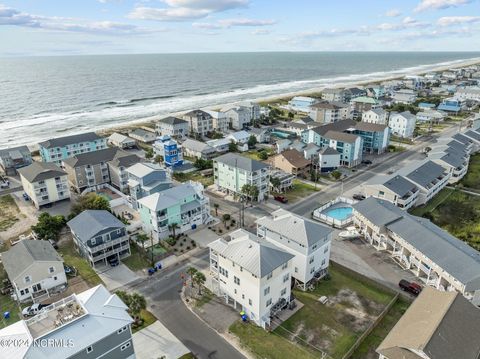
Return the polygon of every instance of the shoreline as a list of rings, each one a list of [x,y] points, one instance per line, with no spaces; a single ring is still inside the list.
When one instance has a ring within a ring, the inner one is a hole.
[[[60,134],[54,137],[59,137],[68,136],[76,133],[95,132],[101,135],[107,135],[116,132],[123,132],[144,126],[151,127],[156,121],[169,116],[179,116],[187,112],[197,108],[204,110],[211,110],[221,108],[236,103],[250,101],[259,103],[283,101],[295,96],[306,96],[315,94],[317,95],[326,88],[339,88],[361,86],[386,81],[404,78],[405,76],[420,75],[431,72],[439,72],[473,65],[480,64],[480,57],[461,60],[456,60],[456,62],[447,64],[443,63],[413,66],[411,71],[407,68],[390,71],[381,76],[373,77],[363,80],[355,79],[343,81],[326,86],[314,87],[303,90],[297,91],[286,92],[269,96],[265,96],[243,99],[239,99],[235,101],[186,109],[180,111],[140,118],[128,120],[103,126],[101,123],[91,128],[69,134]],[[37,150],[39,141],[31,143],[23,143],[33,150]],[[363,76],[360,74],[352,74],[349,76]],[[65,133],[70,129],[65,128]],[[332,82],[336,79],[332,77]],[[310,82],[316,80],[306,80]]]

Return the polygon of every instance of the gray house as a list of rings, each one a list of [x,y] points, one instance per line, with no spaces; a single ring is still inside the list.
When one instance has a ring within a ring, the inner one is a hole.
[[[163,136],[167,135],[171,137],[180,138],[184,138],[188,133],[189,127],[189,123],[186,121],[176,117],[169,116],[158,121],[156,125],[156,129],[157,133]]]
[[[7,175],[16,175],[16,169],[26,166],[32,163],[32,159],[31,154],[27,146],[18,146],[20,147],[9,148],[0,150],[0,166]]]
[[[78,294],[73,294],[46,307],[38,314],[30,319],[22,320],[0,330],[0,341],[15,339],[25,341],[26,345],[13,345],[0,347],[0,358],[31,359],[62,359],[66,358],[83,359],[101,358],[106,359],[135,359],[135,354],[132,339],[131,326],[132,320],[127,311],[127,307],[116,294],[110,294],[104,286],[100,285]],[[34,343],[50,343],[43,345],[34,345]]]
[[[102,210],[86,210],[78,215],[67,223],[71,231],[76,248],[80,254],[88,260],[91,266],[95,268],[100,266],[107,265],[109,261],[117,259],[119,260],[127,257],[131,254],[130,249],[129,238],[124,224],[108,211]]]

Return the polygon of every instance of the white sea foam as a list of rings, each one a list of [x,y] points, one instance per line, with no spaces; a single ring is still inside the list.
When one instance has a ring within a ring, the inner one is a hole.
[[[236,89],[228,91],[195,96],[162,98],[149,103],[138,101],[129,106],[125,106],[129,101],[123,99],[106,104],[103,108],[82,112],[52,113],[44,113],[27,118],[20,118],[10,121],[0,123],[0,129],[3,136],[0,136],[0,148],[23,144],[32,144],[45,139],[114,126],[141,121],[153,116],[162,116],[195,108],[211,107],[242,100],[251,100],[320,89],[332,86],[344,86],[367,81],[374,81],[424,72],[442,68],[480,61],[480,59],[470,59],[466,60],[457,60],[428,65],[422,65],[386,72],[377,72],[365,74],[355,74],[331,78],[325,78],[287,82]]]

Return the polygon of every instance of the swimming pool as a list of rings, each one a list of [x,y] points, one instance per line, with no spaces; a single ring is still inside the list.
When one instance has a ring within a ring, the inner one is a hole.
[[[294,135],[292,135],[292,134],[279,131],[273,131],[272,130],[271,135],[282,138],[286,139]]]
[[[335,208],[329,209],[323,212],[322,213],[329,217],[342,221],[347,219],[352,216],[352,207],[339,207]]]

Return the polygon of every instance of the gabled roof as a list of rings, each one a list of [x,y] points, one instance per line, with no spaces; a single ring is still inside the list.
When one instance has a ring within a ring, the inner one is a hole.
[[[340,155],[340,153],[335,149],[330,147],[326,147],[322,149],[321,149],[319,153],[321,155]]]
[[[358,122],[354,120],[348,119],[344,120],[343,120],[331,123],[316,127],[312,128],[311,131],[313,131],[317,133],[322,136],[329,131],[337,131],[342,132],[346,130],[351,128],[355,128],[355,127]]]
[[[383,108],[374,108],[376,109],[372,109],[366,112],[366,113],[371,112],[375,113],[378,116],[385,116],[383,115],[387,114],[387,110],[386,112]]]
[[[78,239],[84,242],[94,237],[100,233],[110,230],[124,228],[125,226],[121,221],[108,211],[104,210],[85,210],[67,223],[72,232],[74,232]]]
[[[126,168],[131,166],[142,161],[142,158],[141,158],[135,154],[131,154],[127,153],[117,152],[117,153],[111,161],[109,161],[109,164],[114,167],[124,167]]]
[[[184,199],[189,196],[193,196],[197,193],[195,189],[192,185],[186,183],[175,187],[170,188],[142,198],[138,201],[141,205],[151,210],[156,211],[160,211],[171,207],[177,205],[182,205]]]
[[[427,159],[418,163],[415,163],[407,167],[400,170],[399,173],[404,176],[409,180],[421,187],[426,188],[433,182],[436,178],[445,174],[445,169],[441,166],[437,164],[432,161]]]
[[[399,113],[397,112],[392,112],[390,116],[391,118],[396,116],[400,116],[408,120],[416,120],[416,116],[411,113],[412,112],[406,111],[404,111]]]
[[[277,155],[276,157],[283,157],[286,161],[290,163],[291,166],[298,168],[303,168],[308,166],[312,163],[309,160],[305,159],[302,153],[295,149],[288,149]]]
[[[56,261],[63,262],[62,259],[52,246],[49,241],[41,240],[22,240],[6,252],[2,253],[1,258],[6,272],[11,280],[15,280],[22,272],[36,262],[52,262]],[[45,277],[47,277],[49,273],[45,273]]]
[[[21,154],[30,154],[30,151],[27,146],[20,146],[16,147],[0,149],[0,157],[11,156],[12,153],[17,153],[17,152]]]
[[[111,147],[100,150],[82,153],[69,158],[63,160],[63,163],[73,168],[89,165],[94,165],[113,160],[117,155],[118,153],[122,153],[126,155],[130,154],[116,147]]]
[[[357,102],[369,104],[373,104],[375,105],[379,103],[379,101],[371,97],[361,96],[360,97],[356,97],[351,99],[350,101],[353,102]]]
[[[171,125],[188,124],[188,122],[182,119],[175,117],[169,116],[158,121],[158,122]]]
[[[154,172],[166,172],[166,170],[159,165],[154,163],[145,163],[141,162],[143,163],[137,163],[127,169],[126,171],[136,177],[141,178],[142,178]]]
[[[28,166],[18,169],[18,171],[28,182],[32,183],[53,178],[67,175],[68,174],[59,167],[53,163],[41,162],[34,162]]]
[[[256,221],[257,225],[265,227],[272,231],[290,239],[304,246],[309,247],[322,240],[334,231],[331,228],[294,214],[283,209],[278,209],[269,216],[262,217]]]
[[[135,129],[128,134],[133,135],[141,137],[156,136],[154,132],[151,132],[141,128],[136,128],[138,129]]]
[[[412,351],[424,352],[429,358],[442,359],[460,358],[465,359],[478,359],[480,355],[480,342],[477,337],[480,330],[480,311],[457,292],[441,292],[426,286],[376,350],[390,359],[400,359],[421,358]]]
[[[135,142],[135,140],[129,137],[119,133],[116,132],[109,136],[109,141],[120,143],[128,143]]]
[[[187,113],[184,114],[184,117],[204,117],[208,119],[212,118],[212,116],[208,113],[202,110],[198,109],[187,112]]]
[[[225,164],[231,167],[236,167],[244,170],[250,172],[256,171],[262,169],[270,167],[265,163],[248,158],[237,154],[232,153],[228,153],[221,156],[215,158],[214,161]]]
[[[95,141],[103,138],[99,136],[96,133],[92,132],[85,133],[74,135],[56,138],[51,139],[39,143],[40,146],[45,148],[62,147],[72,144],[74,144]]]
[[[221,238],[211,243],[209,247],[223,256],[259,278],[263,278],[277,268],[291,260],[294,256],[286,252],[274,245],[262,240],[254,235],[242,229],[237,230],[229,234],[231,240],[227,241]]]
[[[402,197],[414,190],[417,189],[416,185],[411,182],[404,177],[399,175],[397,175],[383,183],[383,187],[384,186],[400,197]]]
[[[203,142],[192,139],[188,139],[182,143],[182,147],[193,151],[200,152],[215,152],[215,149],[213,148],[209,145]]]
[[[471,144],[473,140],[464,135],[460,133],[458,133],[451,137],[454,139],[464,144],[465,145]]]
[[[326,138],[342,142],[350,143],[354,143],[360,137],[358,136],[353,134],[335,131],[329,131],[323,135]]]
[[[464,135],[473,139],[477,141],[480,141],[480,133],[477,132],[472,130],[468,130]]]

